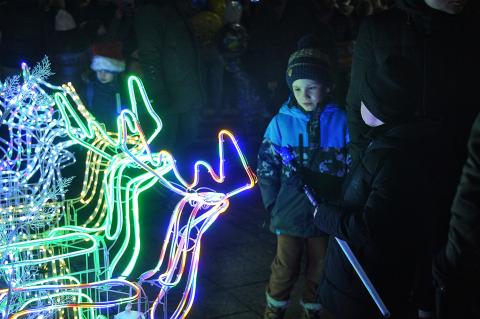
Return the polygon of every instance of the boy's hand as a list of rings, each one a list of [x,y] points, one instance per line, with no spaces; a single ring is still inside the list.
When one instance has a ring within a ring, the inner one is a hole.
[[[298,164],[296,160],[295,156],[293,152],[293,148],[291,146],[287,146],[275,147],[274,145],[275,152],[281,157],[283,165],[292,167],[293,170],[296,171],[298,170]]]

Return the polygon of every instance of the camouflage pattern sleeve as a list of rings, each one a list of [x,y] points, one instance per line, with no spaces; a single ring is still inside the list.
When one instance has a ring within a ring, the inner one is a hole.
[[[272,141],[264,139],[260,147],[258,156],[257,173],[261,193],[264,206],[268,212],[271,212],[276,200],[280,188],[282,164],[280,156],[275,151]]]

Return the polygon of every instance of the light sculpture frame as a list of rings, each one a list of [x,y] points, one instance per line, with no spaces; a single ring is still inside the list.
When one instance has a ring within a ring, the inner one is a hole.
[[[72,85],[53,86],[45,81],[48,72],[44,71],[45,76],[34,71],[30,74],[28,67],[23,65],[23,75],[26,83],[35,83],[34,88],[41,91],[49,108],[61,115],[55,126],[63,137],[69,137],[63,143],[63,150],[75,143],[80,145],[87,150],[87,162],[82,192],[79,197],[69,200],[61,198],[62,215],[67,217],[84,212],[89,205],[95,205],[93,213],[82,226],[75,224],[76,218],[65,218],[64,226],[58,224],[42,234],[43,238],[27,240],[18,244],[18,248],[26,249],[47,243],[77,240],[90,243],[81,253],[92,254],[97,262],[96,267],[103,267],[106,279],[84,282],[67,279],[68,274],[60,274],[63,281],[56,285],[47,280],[27,283],[23,286],[0,290],[0,303],[9,295],[34,291],[64,293],[70,296],[78,294],[77,302],[68,303],[64,302],[43,307],[22,308],[11,318],[18,318],[40,313],[45,314],[61,308],[75,308],[84,317],[93,319],[91,309],[108,308],[136,301],[140,304],[142,283],[157,285],[159,291],[154,301],[148,305],[150,318],[156,318],[159,312],[158,305],[163,304],[170,289],[182,287],[184,292],[173,314],[168,315],[163,308],[163,318],[186,318],[193,304],[195,293],[202,235],[228,207],[230,197],[253,187],[256,182],[256,178],[232,133],[222,129],[218,136],[219,154],[218,173],[206,161],[197,161],[194,165],[193,181],[187,182],[179,173],[173,156],[168,151],[151,152],[149,145],[161,131],[162,123],[151,104],[140,79],[133,76],[129,77],[128,84],[131,105],[129,109],[125,109],[118,115],[116,132],[110,132],[87,110]],[[155,268],[142,274],[138,284],[127,281],[139,258],[140,246],[140,233],[138,196],[158,183],[182,197],[172,213],[163,245],[158,252],[159,260]],[[213,181],[219,184],[225,182],[224,155],[225,140],[231,143],[244,170],[246,183],[223,193],[200,186],[200,172],[202,168],[208,172]],[[110,301],[89,299],[88,293],[115,286],[129,289],[130,293]],[[139,121],[137,95],[155,126],[153,133],[145,137]],[[46,262],[59,259],[67,260],[74,255],[67,249],[63,254],[52,256]],[[115,255],[110,259],[100,252],[102,247]],[[125,176],[125,170],[137,170],[135,176]],[[16,268],[29,264],[29,260],[16,262]],[[119,270],[120,260],[130,260],[126,266]],[[54,91],[53,97],[39,86],[45,86]],[[68,159],[74,160],[73,155],[65,151]],[[0,265],[0,271],[13,267]],[[111,243],[117,244],[115,251],[110,248]],[[112,278],[117,271],[121,274],[119,278]],[[44,59],[43,69],[49,68]],[[133,237],[133,251],[130,244]],[[57,171],[64,166],[58,165]],[[173,175],[173,180],[166,176]]]

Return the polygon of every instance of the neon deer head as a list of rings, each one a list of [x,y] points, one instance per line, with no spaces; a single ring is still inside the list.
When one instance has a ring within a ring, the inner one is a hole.
[[[157,182],[182,197],[171,216],[163,246],[159,252],[159,260],[155,268],[144,273],[140,278],[140,283],[147,281],[158,286],[160,290],[150,309],[150,317],[154,319],[158,304],[162,303],[168,291],[178,286],[187,272],[183,296],[170,318],[185,318],[193,304],[202,236],[221,213],[228,209],[230,197],[254,186],[256,179],[232,133],[224,129],[218,134],[219,156],[218,173],[214,170],[210,164],[204,161],[197,161],[194,165],[194,181],[188,182],[178,173],[174,157],[166,151],[152,153],[149,148],[149,144],[161,131],[161,121],[151,105],[140,79],[132,76],[128,80],[128,85],[131,103],[131,110],[123,110],[118,117],[116,134],[107,131],[104,126],[97,122],[84,106],[71,85],[64,85],[64,92],[55,92],[55,100],[66,122],[67,132],[71,138],[108,162],[103,181],[105,200],[109,207],[107,221],[114,217],[125,220],[125,225],[133,223],[133,231],[125,232],[124,243],[113,259],[109,269],[111,275],[120,258],[124,258],[131,236],[135,237],[132,255],[127,256],[130,262],[122,272],[120,277],[127,277],[132,270],[140,252],[138,213],[138,196]],[[224,157],[224,140],[231,142],[243,167],[247,182],[242,186],[234,188],[224,194],[201,187],[199,175],[201,167],[205,168],[216,183],[225,182]],[[139,92],[146,110],[157,126],[152,135],[145,137],[139,120],[135,88]],[[126,184],[122,184],[126,167],[139,168],[139,174],[134,177],[130,176]],[[120,231],[111,231],[107,222],[103,230],[112,237]],[[107,147],[100,149],[98,140],[102,140]],[[78,115],[70,100],[72,100],[82,116]],[[168,179],[166,173],[173,173],[174,180]],[[121,225],[120,220],[116,225]]]

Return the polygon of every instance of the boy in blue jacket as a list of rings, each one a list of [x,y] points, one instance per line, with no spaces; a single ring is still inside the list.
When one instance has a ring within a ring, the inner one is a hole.
[[[270,230],[277,235],[277,252],[271,266],[272,270],[266,293],[267,303],[264,318],[283,318],[291,292],[299,276],[302,254],[306,254],[305,286],[302,299],[304,318],[320,318],[323,306],[316,301],[315,293],[323,271],[323,264],[327,243],[327,235],[316,229],[313,220],[313,208],[302,190],[297,177],[290,166],[283,165],[281,156],[276,151],[282,147],[290,147],[299,166],[303,167],[303,181],[313,186],[318,195],[333,200],[339,195],[341,184],[347,170],[347,151],[348,137],[345,111],[330,101],[332,86],[331,62],[328,56],[314,45],[314,37],[304,38],[299,41],[299,49],[290,56],[286,73],[287,83],[293,94],[271,121],[266,131],[259,151],[257,172],[264,206],[271,215]]]

